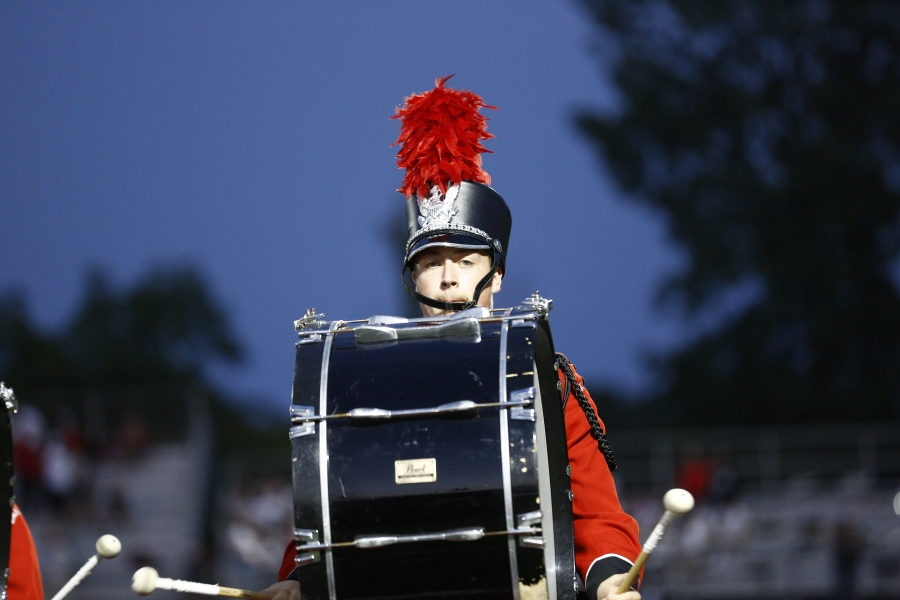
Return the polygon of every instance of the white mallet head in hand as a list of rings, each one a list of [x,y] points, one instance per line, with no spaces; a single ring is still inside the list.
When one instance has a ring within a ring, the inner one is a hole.
[[[254,592],[221,586],[159,577],[158,572],[153,568],[148,566],[140,569],[135,572],[132,579],[132,589],[137,595],[147,596],[157,589],[188,593],[238,598],[250,600],[270,600],[275,594],[264,592]]]
[[[156,584],[159,577],[157,571],[150,566],[141,568],[134,573],[132,581],[132,589],[136,594],[144,596],[148,595],[156,589]]]
[[[51,600],[61,600],[84,579],[99,562],[100,558],[110,559],[115,557],[121,552],[121,543],[115,536],[107,534],[100,537],[96,543],[96,554],[89,559],[81,568]]]
[[[663,501],[665,512],[643,546],[642,550],[623,581],[617,589],[617,593],[621,594],[628,590],[637,578],[638,574],[649,556],[653,551],[663,535],[667,527],[676,516],[681,516],[690,512],[694,506],[694,498],[688,491],[677,488],[669,490],[664,496]]]
[[[663,498],[663,504],[665,509],[677,516],[685,515],[692,510],[694,506],[694,497],[687,491],[679,488],[675,488],[668,491]]]
[[[122,547],[120,541],[113,535],[106,534],[100,537],[97,541],[95,546],[97,551],[97,555],[106,559],[111,559],[117,556],[121,551]]]

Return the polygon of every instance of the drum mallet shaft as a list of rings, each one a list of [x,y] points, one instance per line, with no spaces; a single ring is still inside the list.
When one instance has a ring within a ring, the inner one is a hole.
[[[97,551],[76,573],[51,600],[61,600],[85,578],[90,574],[92,570],[99,562],[100,558],[111,559],[117,556],[121,550],[121,542],[114,536],[108,534],[100,537],[97,541],[95,546]]]
[[[159,577],[158,572],[151,567],[143,567],[134,573],[132,581],[132,588],[135,593],[143,596],[151,594],[156,589],[198,594],[255,600],[271,600],[275,595],[267,592],[255,592],[209,584],[205,584]]]
[[[676,488],[670,490],[664,495],[663,502],[665,511],[659,522],[652,531],[635,562],[618,588],[616,593],[621,594],[629,590],[637,578],[640,571],[664,534],[665,530],[676,516],[681,516],[691,511],[694,506],[694,498],[688,491]]]

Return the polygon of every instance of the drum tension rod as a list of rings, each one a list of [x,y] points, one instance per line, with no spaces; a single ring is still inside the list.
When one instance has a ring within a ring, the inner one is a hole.
[[[462,542],[479,540],[485,537],[502,535],[509,536],[527,536],[540,535],[541,527],[520,527],[514,530],[492,531],[485,532],[483,528],[460,529],[443,532],[423,534],[366,536],[358,536],[355,540],[348,542],[333,542],[329,544],[317,542],[296,546],[297,552],[315,552],[345,547],[370,548],[381,547],[401,543],[440,541]]]
[[[375,408],[357,408],[345,413],[339,413],[328,415],[315,415],[312,407],[297,405],[291,405],[291,420],[293,424],[316,422],[337,419],[365,420],[364,419],[380,420],[396,418],[435,417],[473,412],[479,409],[496,408],[509,408],[529,406],[533,405],[533,399],[524,398],[506,402],[476,403],[470,400],[457,401],[429,408],[400,410],[391,410]]]

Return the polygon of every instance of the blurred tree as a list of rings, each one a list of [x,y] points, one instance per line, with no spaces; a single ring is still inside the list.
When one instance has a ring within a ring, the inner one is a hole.
[[[55,386],[68,384],[75,376],[73,365],[66,355],[59,340],[55,337],[41,333],[32,324],[27,309],[24,295],[17,291],[10,291],[0,297],[0,378],[15,388],[17,386],[33,388],[45,385]]]
[[[133,285],[117,288],[96,268],[87,274],[82,300],[70,319],[58,332],[42,332],[31,321],[23,294],[13,291],[0,296],[0,379],[15,389],[20,401],[36,405],[47,414],[56,414],[62,409],[81,415],[87,429],[93,420],[110,430],[92,433],[102,442],[116,425],[138,414],[155,431],[169,435],[187,428],[190,399],[207,398],[221,439],[229,452],[252,446],[285,446],[283,424],[261,411],[257,404],[222,402],[224,393],[210,380],[207,371],[214,361],[237,363],[243,355],[226,316],[201,275],[194,268],[169,266],[153,268]],[[243,413],[252,409],[257,418],[251,426]]]
[[[623,101],[619,111],[579,115],[578,126],[598,148],[604,162],[631,200],[654,208],[663,216],[671,239],[685,253],[685,265],[662,286],[658,300],[698,326],[698,334],[679,350],[650,359],[656,382],[644,393],[669,419],[685,424],[762,423],[791,421],[876,419],[900,416],[900,302],[897,277],[900,228],[900,3],[881,0],[834,1],[814,0],[696,2],[692,0],[584,0],[598,27],[601,58],[609,61]]]
[[[195,270],[188,268],[155,268],[136,283],[134,287],[117,293],[99,271],[92,271],[87,278],[85,296],[64,337],[64,347],[84,378],[91,381],[114,382],[131,382],[145,380],[201,380],[203,366],[211,360],[238,361],[242,352],[229,329],[226,317],[209,293],[205,282]]]
[[[0,298],[0,377],[19,390],[172,381],[187,383],[203,383],[203,367],[215,360],[235,362],[240,359],[241,351],[231,332],[226,316],[211,296],[203,279],[193,268],[160,268],[152,270],[130,289],[115,290],[99,270],[92,270],[86,278],[85,291],[80,306],[62,332],[55,335],[40,332],[31,322],[21,293],[11,292]]]

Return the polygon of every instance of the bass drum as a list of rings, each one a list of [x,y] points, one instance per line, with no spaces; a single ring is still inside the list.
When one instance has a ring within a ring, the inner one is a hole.
[[[564,421],[545,302],[504,310],[473,309],[447,318],[407,320],[374,317],[363,323],[300,321],[295,367],[291,431],[298,576],[304,598],[327,600],[373,598],[573,598],[575,581],[573,533]]]
[[[14,502],[13,489],[14,476],[13,465],[13,448],[11,426],[11,416],[16,410],[17,406],[13,390],[0,381],[0,599],[5,600],[6,596],[9,573],[9,566],[11,536],[12,506]]]

